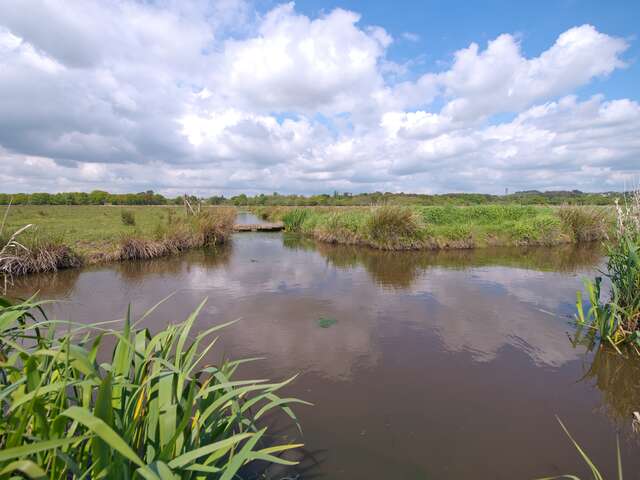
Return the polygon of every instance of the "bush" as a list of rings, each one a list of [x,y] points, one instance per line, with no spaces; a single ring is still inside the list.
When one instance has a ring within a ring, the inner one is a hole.
[[[135,217],[133,212],[129,210],[121,210],[120,215],[121,213],[121,220],[124,225],[131,226],[135,225]]]

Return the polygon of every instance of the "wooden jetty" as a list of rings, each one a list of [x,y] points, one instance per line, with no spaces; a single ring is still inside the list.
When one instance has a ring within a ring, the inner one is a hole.
[[[234,232],[246,232],[269,231],[280,231],[284,229],[284,224],[281,222],[274,223],[250,224],[234,224]]]

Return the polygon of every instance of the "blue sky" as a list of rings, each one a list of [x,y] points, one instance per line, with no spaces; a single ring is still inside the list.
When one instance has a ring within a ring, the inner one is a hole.
[[[264,0],[107,1],[7,0],[0,3],[0,179],[10,191],[49,191],[105,189],[116,191],[156,190],[171,195],[189,190],[200,195],[271,192],[317,193],[335,191],[498,192],[531,189],[621,190],[638,181],[640,174],[639,34],[640,2],[551,1],[517,2],[299,0],[295,4]]]
[[[360,13],[364,24],[381,25],[395,37],[399,39],[389,50],[389,56],[399,61],[421,58],[425,69],[436,70],[449,61],[453,53],[473,42],[483,44],[503,33],[512,33],[520,36],[524,53],[528,56],[537,56],[552,44],[559,34],[575,25],[592,24],[600,31],[629,39],[631,44],[624,57],[630,62],[626,70],[615,72],[604,81],[580,89],[581,96],[602,92],[612,97],[639,98],[640,70],[640,49],[638,39],[640,20],[640,2],[623,1],[540,0],[534,1],[478,0],[464,1],[459,0],[423,1],[400,0],[394,1],[335,1],[297,0],[296,8],[312,16],[337,8],[349,9]],[[419,38],[415,41],[401,40],[404,32],[417,34]],[[263,9],[272,8],[275,2],[265,1],[259,6]]]

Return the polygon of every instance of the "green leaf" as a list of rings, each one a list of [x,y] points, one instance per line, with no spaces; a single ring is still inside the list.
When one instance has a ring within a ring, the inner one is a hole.
[[[19,460],[11,463],[5,467],[0,471],[0,477],[10,473],[19,472],[27,476],[32,479],[42,480],[46,479],[46,472],[34,462],[30,460]]]
[[[46,440],[5,449],[0,452],[0,461],[11,460],[17,458],[26,457],[40,452],[54,449],[66,446],[90,437],[86,436],[77,436],[79,437],[74,437],[52,440]]]
[[[141,467],[146,466],[143,462],[124,440],[110,427],[102,420],[96,417],[90,412],[83,408],[74,406],[67,409],[61,415],[66,416],[78,422],[83,425],[96,435],[106,442],[110,447],[118,452],[123,456],[137,465]]]

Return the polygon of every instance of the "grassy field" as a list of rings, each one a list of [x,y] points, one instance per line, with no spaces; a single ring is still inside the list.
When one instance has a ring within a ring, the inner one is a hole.
[[[185,217],[185,207],[129,206],[124,207],[116,206],[12,206],[8,213],[4,229],[6,233],[10,233],[27,224],[34,224],[30,235],[44,235],[72,246],[80,253],[87,254],[100,250],[114,248],[119,240],[125,235],[138,234],[151,238],[157,230],[167,225],[170,218]],[[129,226],[124,223],[121,216],[123,212],[132,212],[135,224]]]
[[[12,206],[6,213],[0,243],[4,246],[14,232],[26,225],[32,225],[15,240],[28,249],[13,245],[13,263],[6,261],[0,267],[3,273],[21,274],[113,260],[160,257],[192,248],[221,243],[231,234],[236,212],[233,207],[206,207],[197,215],[187,215],[185,207],[165,206]]]
[[[595,240],[603,238],[613,222],[609,210],[599,207],[562,207],[503,205],[483,205],[463,207],[448,206],[442,207],[401,207],[393,206],[369,208],[321,207],[302,208],[272,207],[255,208],[255,212],[265,219],[284,222],[286,230],[305,234],[322,241],[345,244],[362,245],[388,250],[468,248],[495,246],[554,245]]]

